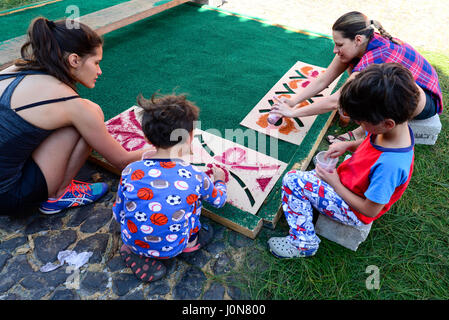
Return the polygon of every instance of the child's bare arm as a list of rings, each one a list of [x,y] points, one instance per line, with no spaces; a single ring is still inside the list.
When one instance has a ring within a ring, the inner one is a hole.
[[[377,216],[384,206],[383,204],[376,203],[366,198],[361,197],[351,191],[342,184],[336,170],[331,173],[323,169],[316,165],[316,172],[319,178],[323,180],[331,186],[332,186],[336,193],[349,205],[357,211],[368,217],[373,217]]]
[[[338,157],[342,155],[347,151],[354,152],[357,148],[363,141],[363,139],[359,139],[361,140],[350,141],[340,142],[336,142],[330,145],[328,150],[326,153],[326,157],[334,158]]]

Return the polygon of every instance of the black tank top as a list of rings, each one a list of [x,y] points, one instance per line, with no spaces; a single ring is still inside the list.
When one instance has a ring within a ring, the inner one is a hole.
[[[78,95],[63,98],[41,101],[17,108],[15,110],[11,109],[11,97],[15,89],[25,76],[33,74],[47,74],[41,71],[27,70],[16,73],[4,74],[0,74],[0,81],[12,78],[15,78],[4,91],[0,98],[0,194],[8,191],[13,185],[21,177],[23,165],[33,152],[53,131],[39,128],[33,125],[19,116],[16,112],[41,105],[74,99],[79,97]]]

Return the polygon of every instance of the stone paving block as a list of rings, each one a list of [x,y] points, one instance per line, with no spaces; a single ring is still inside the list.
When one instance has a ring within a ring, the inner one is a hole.
[[[435,144],[442,127],[438,114],[430,118],[422,120],[412,120],[408,122],[413,131],[415,140],[415,144],[420,144],[433,145]]]
[[[317,234],[341,245],[351,250],[356,251],[361,243],[366,240],[371,228],[372,223],[367,225],[364,225],[360,227],[354,227],[343,224],[333,220],[325,215],[320,215],[317,220],[315,227],[315,230]]]
[[[217,282],[213,282],[209,288],[204,294],[202,298],[204,300],[223,300],[224,295],[225,291],[225,287],[221,284]]]

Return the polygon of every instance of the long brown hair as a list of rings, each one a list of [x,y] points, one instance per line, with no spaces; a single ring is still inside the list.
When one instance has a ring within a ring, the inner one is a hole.
[[[96,48],[103,45],[103,40],[98,34],[85,24],[79,23],[79,27],[74,25],[74,21],[70,21],[63,20],[54,22],[42,17],[38,17],[31,22],[27,32],[28,38],[26,42],[21,48],[21,58],[15,61],[15,65],[21,70],[41,70],[55,77],[76,91],[76,80],[71,73],[67,58],[69,54],[74,53],[81,57],[93,54]]]
[[[374,33],[374,27],[378,30],[382,37],[386,38],[392,42],[397,44],[401,44],[393,38],[382,26],[378,21],[374,20],[369,20],[365,15],[360,12],[354,11],[345,14],[336,20],[332,28],[333,31],[337,31],[341,32],[344,38],[354,39],[356,35],[363,35],[370,39]]]

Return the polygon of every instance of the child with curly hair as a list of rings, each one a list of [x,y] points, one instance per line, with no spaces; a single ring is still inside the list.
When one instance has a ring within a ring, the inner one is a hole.
[[[140,280],[147,282],[155,281],[165,276],[166,268],[160,259],[169,259],[181,254],[196,251],[210,242],[213,237],[213,227],[199,222],[203,199],[218,209],[225,204],[227,197],[227,190],[225,182],[225,172],[221,169],[213,167],[213,182],[204,172],[182,159],[193,139],[194,122],[198,119],[199,109],[183,95],[170,95],[157,98],[154,96],[148,100],[139,95],[137,104],[143,108],[142,129],[147,140],[158,150],[149,157],[144,153],[142,160],[131,163],[122,172],[113,211],[115,218],[121,225],[121,236],[124,243],[119,251],[126,264]]]

